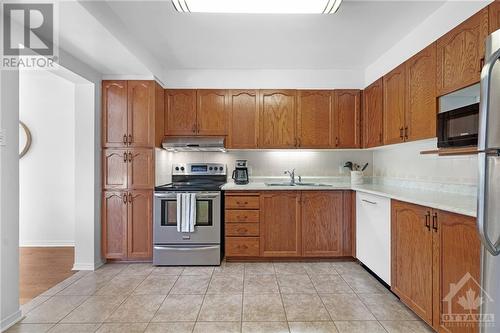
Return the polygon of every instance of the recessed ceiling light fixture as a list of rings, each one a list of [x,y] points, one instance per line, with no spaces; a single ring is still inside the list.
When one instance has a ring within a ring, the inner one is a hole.
[[[272,14],[334,14],[339,8],[342,0],[172,0],[173,5],[178,12],[206,13],[229,13]]]

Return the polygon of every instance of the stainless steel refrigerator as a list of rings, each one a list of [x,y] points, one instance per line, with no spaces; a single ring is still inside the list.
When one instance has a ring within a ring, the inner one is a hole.
[[[500,29],[487,37],[486,46],[485,64],[481,73],[481,95],[479,121],[478,149],[479,167],[478,204],[477,218],[478,228],[482,244],[481,273],[482,300],[481,309],[481,333],[487,333],[500,332],[500,59]]]

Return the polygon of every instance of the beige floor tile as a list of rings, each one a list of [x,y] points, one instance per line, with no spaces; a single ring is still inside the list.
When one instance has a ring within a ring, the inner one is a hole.
[[[187,276],[181,275],[177,280],[174,285],[170,292],[172,294],[205,294],[209,284],[210,280],[209,276],[196,275],[192,276]]]
[[[25,323],[57,323],[78,306],[84,302],[87,296],[53,296],[53,297],[34,309],[26,315],[22,322]]]
[[[244,292],[249,294],[274,293],[279,293],[279,290],[276,276],[273,274],[252,274],[252,275],[245,273],[244,284]]]
[[[275,274],[274,266],[273,263],[246,263],[244,264],[245,268],[245,274]]]
[[[108,322],[149,322],[154,316],[165,298],[165,295],[132,295],[123,302],[106,320]]]
[[[282,294],[299,293],[317,293],[308,275],[304,274],[305,275],[277,275],[277,278],[280,290]]]
[[[173,286],[178,277],[174,275],[151,274],[144,280],[141,283],[133,292],[133,294],[148,295],[167,295]]]
[[[327,321],[331,320],[329,315],[320,297],[316,294],[284,294],[282,295],[287,321]]]
[[[194,328],[193,333],[239,333],[241,330],[241,322],[197,322]]]
[[[300,262],[289,262],[291,263],[285,262],[287,263],[274,263],[274,266],[276,274],[307,274],[307,272],[304,266],[304,263]]]
[[[244,263],[223,262],[220,267],[215,267],[214,272],[214,273],[231,274],[233,275],[238,274],[243,274],[244,270]]]
[[[243,292],[243,275],[229,275],[218,273],[214,274],[211,280],[208,288],[207,293],[214,294],[241,293]]]
[[[22,311],[23,315],[25,315],[43,303],[49,299],[50,299],[51,296],[38,296],[33,299],[29,301],[30,302],[24,304],[20,307]]]
[[[133,275],[135,274],[125,275],[120,274],[115,277],[107,284],[98,290],[94,295],[108,296],[117,295],[127,295],[131,294],[134,290],[136,288],[145,280],[146,276],[142,275]]]
[[[326,274],[328,275],[322,274],[312,275],[310,277],[314,286],[318,293],[353,293],[353,291],[345,281],[338,275]]]
[[[169,275],[181,275],[184,269],[184,267],[178,267],[164,266],[160,266],[158,267],[154,267],[152,274]]]
[[[343,262],[332,262],[332,266],[337,273],[342,275],[344,274],[360,272],[366,272],[366,271],[361,265],[356,262],[345,261]]]
[[[52,287],[41,294],[38,296],[53,296],[57,294],[68,287],[72,285],[83,277],[82,274],[78,274],[76,273]]]
[[[321,322],[288,322],[291,333],[336,333],[338,332],[333,322],[329,321],[323,321]]]
[[[13,326],[6,331],[6,333],[41,333],[48,332],[48,330],[55,324],[25,324],[21,323]]]
[[[355,294],[319,294],[331,317],[333,321],[340,320],[375,320],[375,318],[368,309]]]
[[[129,264],[125,269],[120,272],[121,275],[139,275],[141,276],[148,275],[152,272],[155,267],[151,264],[147,263],[138,263],[134,264]]]
[[[389,293],[389,290],[385,287],[373,277],[367,273],[358,274],[354,273],[355,274],[345,274],[341,276],[353,290],[357,293]]]
[[[91,274],[80,279],[58,293],[58,295],[62,295],[66,296],[71,295],[84,295],[88,296],[92,295],[101,288],[109,282],[113,277],[110,275],[101,275]]]
[[[381,321],[382,326],[390,333],[432,333],[433,331],[427,324],[421,321]]]
[[[280,294],[245,294],[243,298],[243,321],[286,321],[285,312]]]
[[[97,329],[102,325],[100,324],[57,324],[49,330],[49,333],[92,333],[97,331]]]
[[[105,323],[98,329],[97,333],[142,333],[146,330],[147,324],[148,323]]]
[[[214,270],[214,267],[198,266],[194,266],[190,267],[185,267],[182,273],[183,277],[185,275],[194,275],[211,276]]]
[[[339,332],[340,333],[386,333],[383,327],[376,321],[335,321],[335,324]]]
[[[196,322],[171,322],[167,323],[149,323],[145,333],[192,333],[195,323]]]
[[[201,306],[203,301],[204,295],[181,295],[169,294],[160,307],[152,320],[154,322],[166,322],[171,321],[175,322],[180,321],[196,321]]]
[[[288,325],[287,322],[242,322],[242,333],[289,333]]]
[[[417,316],[395,297],[391,294],[392,295],[380,294],[362,294],[358,296],[361,300],[368,308],[378,320],[397,320],[395,321],[403,320],[418,320]]]
[[[99,268],[95,271],[90,273],[90,274],[94,274],[96,275],[113,277],[121,272],[128,267],[128,264],[105,264]]]
[[[200,321],[241,321],[242,305],[242,294],[207,294],[204,299],[198,319]]]
[[[125,298],[123,295],[117,295],[113,296],[91,296],[83,303],[62,320],[63,323],[95,323],[102,322],[122,303]]]
[[[310,263],[304,263],[304,267],[307,273],[307,274],[311,275],[326,274],[333,274],[337,275],[338,274],[335,270],[330,262],[314,262]]]

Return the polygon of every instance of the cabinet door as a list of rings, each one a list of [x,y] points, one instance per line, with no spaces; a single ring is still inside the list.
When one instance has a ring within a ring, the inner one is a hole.
[[[414,56],[406,62],[406,71],[407,89],[405,125],[405,141],[410,141],[436,137],[436,119],[437,111],[435,79],[436,65],[436,47],[434,43]]]
[[[482,62],[485,52],[485,39],[488,34],[488,9],[486,8],[477,13],[449,32],[437,41],[437,91],[439,96],[479,82],[480,78],[480,72],[482,68]]]
[[[165,103],[165,110],[166,114],[164,127],[165,131],[165,135],[196,135],[196,90],[192,89],[187,89],[185,90],[166,90],[164,95]]]
[[[258,95],[258,90],[231,90],[228,95],[229,128],[228,129],[228,147],[236,149],[249,149],[258,147],[259,118]]]
[[[260,213],[260,252],[261,256],[274,257],[296,257],[301,255],[301,234],[300,211],[300,191],[276,191],[266,191],[261,194]]]
[[[296,119],[296,90],[264,90],[260,92],[260,131],[259,135],[261,148],[292,148],[297,146],[296,137],[295,133]]]
[[[153,189],[155,180],[154,172],[155,168],[154,164],[153,149],[140,149],[138,148],[129,150],[127,154],[128,166],[128,188],[133,189]]]
[[[127,121],[127,81],[102,81],[102,99],[103,103],[102,107],[103,117],[103,138],[102,143],[104,147],[123,147],[127,145],[128,134]]]
[[[131,147],[154,147],[155,136],[154,138],[155,125],[154,121],[155,117],[155,81],[128,81],[128,142]]]
[[[152,205],[153,195],[152,191],[132,191],[128,193],[128,239],[127,254],[129,259],[149,259],[152,255]]]
[[[432,282],[433,268],[433,236],[430,227],[430,209],[420,206],[396,201],[392,201],[391,234],[392,260],[391,288],[400,298],[409,307],[426,322],[432,325],[433,313],[433,302],[432,298],[433,286]]]
[[[368,148],[383,145],[383,79],[381,78],[373,83],[364,90],[363,97],[363,147]]]
[[[223,136],[226,135],[227,121],[226,100],[227,90],[197,90],[197,135],[219,135]]]
[[[114,191],[105,191],[103,194],[102,217],[102,248],[103,256],[107,259],[126,259],[127,255],[127,205],[126,192]]]
[[[301,207],[302,237],[302,252],[303,256],[312,256],[316,257],[327,256],[341,256],[343,251],[343,195],[342,191],[302,191]]]
[[[499,29],[500,29],[500,1],[498,0],[495,1],[489,5],[488,10],[489,8],[489,32],[492,33]]]
[[[334,90],[334,122],[335,142],[335,146],[339,148],[355,148],[360,147],[360,99],[361,95],[359,90]]]
[[[127,188],[127,165],[128,157],[127,150],[123,149],[103,149],[103,158],[102,162],[103,168],[102,172],[103,178],[103,189],[123,189]]]
[[[327,90],[302,90],[297,92],[297,128],[298,146],[305,148],[329,148],[333,147],[333,135],[332,92]]]
[[[384,129],[383,127],[384,144],[390,144],[399,143],[404,141],[404,137],[403,133],[405,124],[405,98],[406,94],[405,89],[405,65],[403,64],[384,76],[383,81],[384,98],[383,103],[384,110],[383,117]]]
[[[434,326],[438,328],[438,332],[469,333],[479,332],[479,325],[474,322],[467,322],[459,323],[442,321],[442,315],[445,319],[450,314],[464,315],[473,317],[479,314],[479,304],[475,303],[477,297],[481,297],[480,282],[480,266],[481,244],[478,236],[475,218],[465,216],[442,211],[435,211],[433,215],[435,229],[433,229],[436,244],[435,249],[435,307]]]

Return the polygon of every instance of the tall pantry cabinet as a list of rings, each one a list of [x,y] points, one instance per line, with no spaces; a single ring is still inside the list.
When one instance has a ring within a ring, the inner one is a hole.
[[[102,217],[102,254],[105,259],[126,260],[149,260],[152,255],[152,227],[154,175],[154,146],[160,145],[163,132],[164,91],[156,82],[139,80],[133,81],[102,81],[102,184],[103,188]]]

